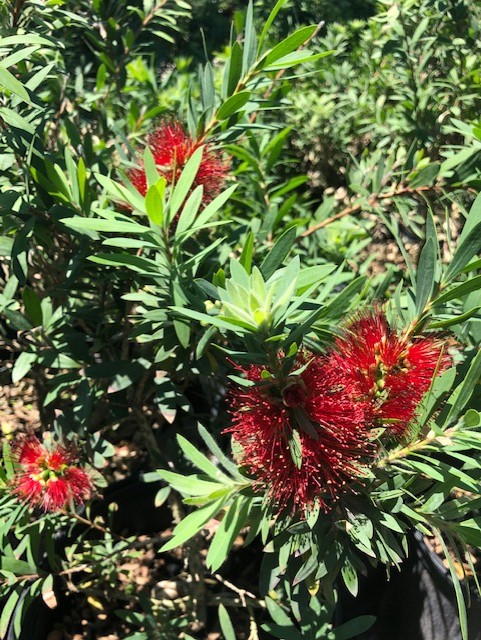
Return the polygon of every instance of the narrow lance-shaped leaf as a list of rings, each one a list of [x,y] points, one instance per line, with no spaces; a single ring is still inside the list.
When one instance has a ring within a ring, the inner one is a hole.
[[[226,497],[222,497],[213,503],[211,503],[189,514],[178,524],[174,530],[172,539],[161,547],[160,551],[163,552],[170,550],[182,544],[201,531],[206,523],[219,513],[226,501]]]
[[[32,104],[29,94],[22,83],[7,69],[0,63],[0,86],[4,86],[2,87],[13,93],[26,103]]]
[[[432,237],[428,237],[421,252],[416,277],[416,318],[421,316],[433,292],[435,283],[435,275],[437,260],[435,245]]]
[[[247,90],[237,93],[236,93],[228,98],[220,107],[217,112],[216,116],[218,120],[223,120],[227,119],[240,110],[250,100],[251,92]]]
[[[209,476],[218,481],[229,481],[231,480],[203,454],[193,445],[180,434],[177,437],[178,442],[184,454],[192,463]]]
[[[267,19],[259,38],[258,49],[258,55],[261,55],[262,47],[267,36],[270,28],[276,17],[279,12],[288,0],[278,0],[276,3]]]
[[[228,613],[224,605],[220,603],[219,608],[219,621],[224,638],[224,640],[236,640],[235,631]]]
[[[444,555],[448,563],[448,567],[450,572],[454,587],[458,608],[459,618],[462,640],[468,640],[467,612],[463,592],[456,571],[456,567],[449,551],[440,531],[436,531],[437,537],[442,546]]]
[[[222,94],[223,98],[227,98],[233,94],[237,86],[242,74],[242,60],[243,54],[241,46],[237,40],[232,46],[231,54],[227,62],[224,73],[223,87]]]
[[[224,468],[228,472],[236,479],[247,483],[247,480],[239,471],[237,467],[224,453],[209,432],[203,426],[199,424],[198,429],[200,435],[213,455],[217,458]]]
[[[169,216],[167,221],[168,225],[175,217],[185,200],[190,190],[198,172],[202,159],[203,151],[203,147],[199,147],[191,156],[185,166],[175,187],[169,202]]]
[[[473,394],[476,385],[481,376],[481,351],[478,351],[472,361],[468,371],[462,382],[454,391],[449,401],[451,405],[449,412],[446,418],[446,424],[458,417]]]
[[[254,21],[253,4],[252,0],[249,0],[249,2],[246,13],[246,17],[244,33],[244,45],[242,65],[242,72],[244,76],[246,75],[255,60],[257,43]]]
[[[450,280],[460,273],[474,256],[481,250],[481,222],[480,222],[473,226],[463,239],[461,236],[459,245],[449,266],[445,274],[445,280],[446,282]]]
[[[291,249],[295,241],[297,233],[296,228],[293,227],[284,232],[278,239],[273,247],[262,263],[260,267],[262,274],[266,280],[269,279],[287,256]]]
[[[265,57],[258,65],[259,68],[268,67],[283,57],[295,51],[311,37],[317,29],[316,24],[299,29],[277,44]]]
[[[457,298],[461,298],[469,293],[473,291],[477,291],[481,289],[481,274],[480,276],[476,276],[457,285],[440,295],[434,300],[434,305],[440,305]]]
[[[149,218],[154,224],[159,225],[162,223],[163,217],[163,209],[164,207],[163,198],[166,182],[164,178],[160,178],[157,183],[151,185],[148,189],[145,199],[145,207]]]
[[[206,560],[206,564],[213,572],[218,570],[225,560],[241,529],[245,526],[250,507],[250,501],[243,496],[238,495],[227,510],[211,543]]]

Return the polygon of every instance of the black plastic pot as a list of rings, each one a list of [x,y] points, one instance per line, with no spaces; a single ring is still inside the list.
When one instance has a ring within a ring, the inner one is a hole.
[[[400,571],[392,570],[390,580],[387,580],[385,568],[372,569],[367,576],[361,578],[358,597],[354,598],[345,589],[341,590],[337,620],[339,624],[360,615],[374,615],[378,619],[370,630],[357,636],[355,640],[461,640],[458,611],[453,583],[449,571],[435,553],[431,552],[424,542],[421,535],[417,532],[409,538],[409,556],[403,564]],[[471,594],[471,605],[468,611],[469,640],[481,640],[481,599],[475,594]]]

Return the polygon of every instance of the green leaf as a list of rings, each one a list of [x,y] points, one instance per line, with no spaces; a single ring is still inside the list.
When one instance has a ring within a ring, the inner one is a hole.
[[[435,226],[426,224],[426,241],[422,249],[419,260],[416,277],[416,317],[420,317],[432,295],[434,289],[437,261],[437,251],[435,231]]]
[[[446,328],[458,324],[462,324],[466,320],[474,316],[481,308],[481,306],[477,306],[460,315],[454,315],[450,317],[434,322],[430,324],[430,329],[439,329]]]
[[[227,509],[216,533],[210,545],[206,560],[207,567],[213,572],[217,571],[225,560],[241,529],[245,527],[250,508],[250,500],[243,496],[237,495],[231,506]]]
[[[120,253],[116,254],[103,254],[101,253],[94,256],[89,256],[89,260],[98,264],[117,266],[123,266],[138,273],[148,275],[159,276],[162,272],[162,266],[152,260],[134,255]]]
[[[232,95],[235,91],[242,74],[242,48],[238,41],[235,41],[232,47],[230,57],[227,62],[224,73],[223,86],[223,96],[227,97]]]
[[[163,199],[166,182],[165,178],[160,178],[157,182],[149,187],[145,199],[145,206],[148,217],[154,224],[161,225],[163,218],[163,210],[164,206]]]
[[[258,57],[261,53],[263,44],[268,34],[270,28],[281,8],[285,5],[288,0],[278,0],[272,10],[267,19],[262,31],[259,39],[258,50]]]
[[[364,276],[360,276],[348,284],[334,299],[328,306],[323,309],[322,317],[338,317],[348,308],[349,308],[356,299],[355,294],[361,290],[367,280]]]
[[[239,333],[255,332],[258,328],[253,325],[249,325],[240,321],[236,321],[235,319],[226,318],[225,316],[213,316],[195,311],[196,310],[180,307],[173,306],[169,309],[178,313],[199,321],[204,322],[222,329],[225,329]]]
[[[481,193],[477,195],[477,196],[471,208],[467,217],[462,231],[459,237],[459,244],[461,244],[474,227],[481,223]]]
[[[21,594],[21,590],[17,588],[17,589],[10,592],[6,601],[2,606],[2,612],[0,618],[0,638],[5,639],[8,631],[9,625],[16,606]]]
[[[75,217],[73,218],[66,218],[59,220],[66,226],[74,229],[114,233],[119,234],[123,233],[144,234],[150,231],[148,227],[132,222],[128,222],[121,220],[106,220],[98,218],[89,218]]]
[[[20,35],[15,35],[3,37],[0,37],[0,47],[9,47],[17,45],[43,45],[47,47],[53,48],[55,44],[54,40],[50,40],[44,37],[36,35],[30,32],[28,34]]]
[[[217,491],[217,490],[225,488],[221,482],[217,481],[204,480],[197,474],[188,476],[169,471],[162,469],[157,470],[158,475],[172,486],[179,493],[193,496],[204,495],[209,495]]]
[[[479,518],[470,518],[459,523],[450,523],[450,525],[462,538],[465,542],[478,548],[481,548],[481,519]]]
[[[12,249],[14,241],[13,238],[7,236],[4,236],[0,237],[0,256],[2,257],[6,257],[10,256]]]
[[[317,28],[317,25],[310,25],[299,29],[277,44],[272,50],[268,52],[265,58],[259,64],[259,68],[268,67],[279,60],[297,49],[308,40],[315,32]]]
[[[181,449],[186,457],[197,467],[207,475],[218,481],[225,481],[230,482],[230,479],[203,454],[193,445],[179,433],[177,440]]]
[[[42,325],[43,315],[40,301],[35,292],[30,287],[26,285],[23,289],[22,294],[22,298],[24,303],[25,309],[25,314],[32,324],[33,327],[37,327]]]
[[[305,50],[293,52],[281,58],[264,69],[265,72],[277,71],[290,68],[297,65],[317,60],[332,54],[335,50],[331,50],[316,54],[314,54],[306,48]]]
[[[334,271],[336,269],[336,265],[332,264],[326,264],[322,265],[319,265],[302,269],[299,273],[297,280],[297,293],[301,294],[314,285],[314,284],[318,284]]]
[[[297,231],[295,227],[291,227],[280,236],[273,247],[260,266],[260,270],[264,278],[268,280],[282,263],[289,253],[295,241],[297,235]]]
[[[481,350],[479,350],[471,362],[469,369],[460,385],[458,385],[449,399],[450,408],[446,420],[446,424],[456,419],[469,401],[481,376]]]
[[[115,360],[102,362],[87,366],[85,369],[85,374],[88,378],[95,379],[105,379],[112,380],[108,390],[110,392],[118,391],[125,388],[138,380],[148,371],[151,366],[151,362],[142,358],[130,360]]]
[[[194,190],[189,197],[182,209],[175,231],[175,238],[178,239],[183,235],[182,241],[188,238],[192,233],[184,233],[191,229],[192,229],[201,205],[203,196],[203,186],[199,185]]]
[[[363,615],[365,616],[360,616],[349,621],[336,628],[333,632],[333,640],[347,640],[361,634],[369,629],[373,625],[376,620],[376,617],[371,615]]]
[[[186,516],[175,528],[173,532],[173,538],[161,547],[160,552],[165,552],[179,546],[201,531],[205,524],[215,516],[217,515],[224,505],[226,500],[225,495],[213,503],[210,503]]]
[[[219,108],[217,112],[216,116],[218,120],[223,120],[227,119],[240,110],[249,100],[251,96],[251,92],[248,90],[244,90],[229,97]]]
[[[113,180],[109,177],[99,173],[95,173],[95,178],[104,189],[107,194],[114,200],[129,204],[134,209],[144,212],[145,200],[144,198],[134,186],[125,177],[126,186]]]
[[[12,382],[15,383],[22,379],[30,370],[37,359],[37,354],[32,352],[22,352],[16,359],[12,371]]]
[[[433,305],[440,305],[454,299],[461,298],[470,293],[481,289],[481,275],[469,279],[455,286],[437,297],[434,301]]]
[[[173,322],[175,331],[180,344],[183,348],[187,349],[190,343],[191,325],[184,317],[174,317]],[[173,289],[173,300],[179,309],[183,307],[188,303],[183,292],[181,285],[178,280],[175,280],[172,285]]]
[[[224,605],[220,603],[218,612],[221,629],[224,636],[224,640],[236,640],[235,631],[230,618]]]
[[[165,187],[166,179],[160,176],[156,164],[155,159],[149,146],[147,145],[144,150],[143,155],[143,160],[145,172],[147,183],[148,188],[158,183],[161,178],[164,182]],[[162,195],[164,190],[161,187]]]
[[[341,574],[345,585],[349,592],[355,597],[357,596],[359,583],[358,578],[357,572],[347,556],[341,568]]]
[[[243,250],[241,255],[239,259],[240,264],[245,268],[246,273],[250,274],[251,272],[253,251],[254,249],[254,235],[252,231],[250,231],[245,242]]]
[[[291,618],[287,615],[282,607],[274,600],[270,597],[266,597],[265,601],[267,609],[273,621],[277,624],[283,626],[289,627],[293,626]]]
[[[198,427],[199,434],[211,452],[225,469],[228,472],[236,479],[247,482],[247,479],[239,472],[238,468],[224,453],[209,432],[200,423]]]
[[[294,464],[299,470],[302,466],[302,444],[301,439],[299,433],[297,429],[293,429],[288,436],[288,441],[291,457]]]
[[[7,556],[0,556],[0,570],[9,572],[13,573],[18,576],[29,575],[36,574],[37,570],[35,566],[32,566],[26,561]]]
[[[29,94],[22,83],[7,69],[0,63],[0,86],[15,94],[15,95],[28,104],[32,104]]]
[[[255,60],[256,54],[257,41],[254,22],[253,4],[252,0],[249,0],[246,15],[244,34],[244,44],[242,64],[242,72],[244,76],[246,75]]]
[[[0,114],[6,123],[12,127],[17,129],[23,133],[27,133],[31,135],[35,135],[35,127],[24,117],[19,114],[14,110],[6,107],[0,107]]]
[[[409,184],[412,188],[416,188],[420,186],[429,185],[433,185],[439,173],[440,169],[440,164],[435,162],[429,164],[429,165],[418,171],[413,172],[413,176],[408,180]]]
[[[450,553],[442,536],[439,531],[435,531],[438,539],[442,546],[444,555],[448,563],[449,570],[453,581],[455,592],[458,608],[460,628],[461,630],[462,640],[468,640],[467,614],[465,601],[454,563]]]
[[[197,231],[206,227],[208,222],[212,216],[220,210],[223,205],[230,197],[237,187],[237,185],[233,185],[223,192],[212,201],[199,213],[193,226],[189,229],[184,230],[182,234],[183,240]],[[228,221],[224,221],[221,223],[225,223]]]
[[[184,203],[193,184],[200,166],[203,154],[203,147],[199,147],[192,155],[186,164],[174,189],[169,202],[169,223],[173,220]]]
[[[460,273],[474,256],[481,250],[481,222],[478,222],[465,236],[464,238],[460,237],[459,245],[445,274],[445,281],[448,281]]]
[[[14,467],[12,455],[12,451],[10,445],[6,439],[4,439],[2,445],[2,457],[5,470],[6,477],[9,481],[13,477],[14,473]]]

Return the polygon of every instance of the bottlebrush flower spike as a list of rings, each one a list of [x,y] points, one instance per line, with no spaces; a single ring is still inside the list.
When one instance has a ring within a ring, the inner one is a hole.
[[[40,442],[36,436],[28,436],[16,444],[13,448],[14,457],[18,463],[19,467],[12,481],[13,493],[33,507],[40,507],[47,511],[56,511],[65,507],[72,501],[78,504],[88,498],[93,488],[92,482],[86,471],[77,465],[78,454],[75,448],[53,443],[48,447]]]
[[[168,184],[176,183],[186,164],[200,144],[189,136],[184,130],[182,125],[176,121],[165,121],[148,136],[146,144],[151,150],[159,174],[165,178]],[[204,189],[203,194],[203,203],[207,204],[220,193],[225,179],[228,166],[224,161],[220,153],[214,150],[208,145],[204,145],[202,160],[193,184],[193,188],[202,185]],[[145,169],[139,158],[139,166],[131,170],[128,174],[129,179],[142,196],[146,196],[147,188],[147,179]]]
[[[330,356],[332,366],[339,367],[357,388],[359,396],[370,401],[371,408],[368,417],[373,426],[385,426],[397,437],[405,436],[424,395],[429,389],[433,378],[447,369],[453,362],[446,350],[444,341],[438,337],[428,336],[411,338],[398,333],[389,327],[384,312],[379,309],[359,315],[347,326],[342,335],[336,341],[336,347]]]
[[[363,469],[374,452],[365,425],[366,402],[352,400],[356,388],[352,381],[345,380],[341,372],[331,367],[324,358],[304,354],[298,358],[296,366],[301,372],[290,376],[282,389],[273,378],[265,378],[265,371],[262,367],[253,365],[244,370],[246,378],[255,384],[247,387],[232,386],[229,395],[233,425],[225,431],[231,433],[240,450],[238,461],[255,479],[254,485],[258,490],[267,489],[267,497],[280,508],[308,510],[317,505],[327,511],[338,498],[349,489],[349,483],[363,475]]]

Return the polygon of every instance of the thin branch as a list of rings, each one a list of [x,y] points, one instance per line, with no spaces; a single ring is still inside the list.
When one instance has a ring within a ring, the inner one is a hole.
[[[218,574],[214,574],[214,577],[226,587],[238,595],[241,603],[244,608],[246,608],[249,616],[250,630],[248,640],[259,640],[258,626],[255,620],[254,612],[252,606],[265,606],[263,602],[259,601],[255,595],[245,589],[238,587]],[[249,601],[245,598],[249,596]]]
[[[78,514],[74,512],[70,512],[65,510],[60,510],[60,513],[70,518],[73,518],[82,524],[86,526],[97,530],[104,534],[109,534],[113,537],[121,541],[130,543],[131,541],[118,534],[116,534],[105,527]]]
[[[304,238],[314,233],[318,230],[327,226],[333,222],[347,216],[357,212],[368,206],[373,207],[380,201],[400,196],[416,194],[427,191],[433,191],[437,192],[442,191],[442,187],[438,185],[429,186],[426,185],[417,187],[402,186],[385,193],[371,195],[368,199],[349,206],[345,208],[336,214],[320,222],[304,231],[298,238]]]

